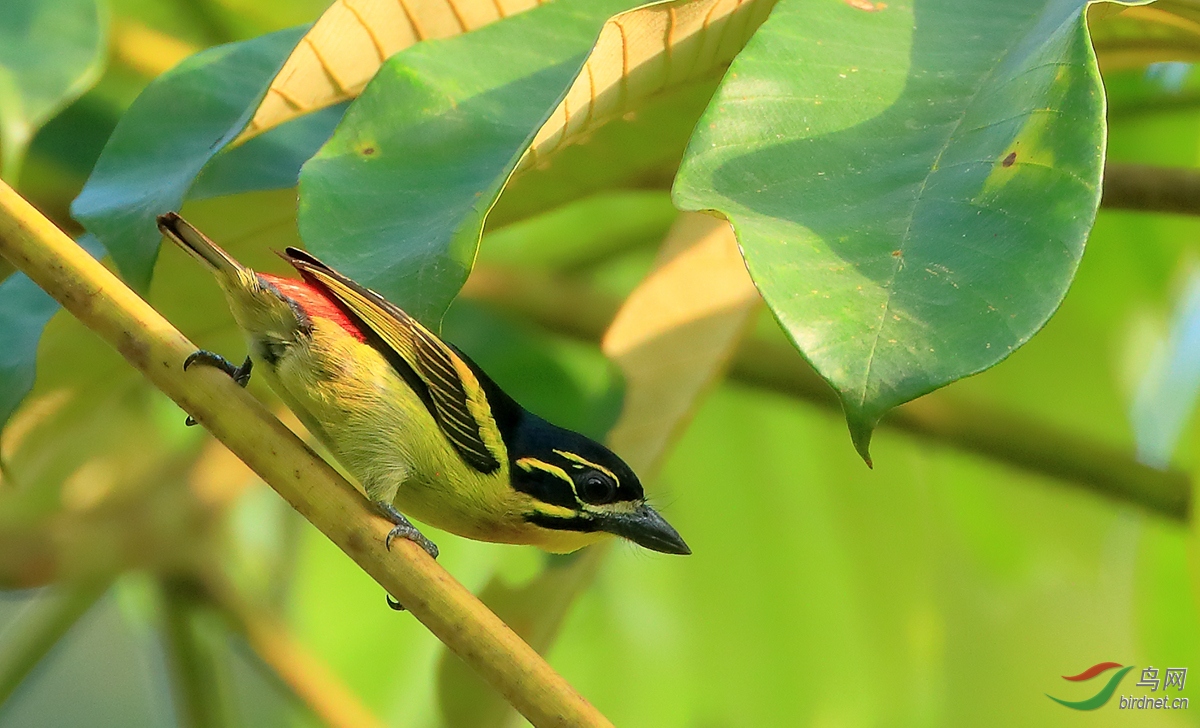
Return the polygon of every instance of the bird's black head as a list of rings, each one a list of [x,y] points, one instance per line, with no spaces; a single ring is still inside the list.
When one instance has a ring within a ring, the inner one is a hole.
[[[580,434],[553,425],[527,412],[519,423],[509,448],[511,481],[515,489],[530,496],[535,507],[525,517],[530,523],[544,528],[564,531],[589,532],[605,531],[628,539],[650,549],[671,554],[690,554],[690,549],[676,531],[655,511],[645,503],[642,485],[634,472],[617,456],[606,447]]]
[[[520,406],[466,355],[455,349],[476,376],[486,395],[492,416],[503,439],[509,462],[510,482],[515,491],[526,496],[523,517],[527,523],[556,533],[557,542],[539,544],[551,550],[573,550],[587,543],[586,534],[605,532],[620,536],[652,550],[675,554],[691,554],[690,549],[676,531],[645,502],[642,485],[633,470],[609,449],[581,434],[553,425]]]

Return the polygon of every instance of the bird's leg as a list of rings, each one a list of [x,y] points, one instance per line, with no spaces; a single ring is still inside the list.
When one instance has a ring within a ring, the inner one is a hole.
[[[186,358],[182,368],[186,371],[193,364],[199,363],[220,369],[230,376],[240,387],[246,387],[250,379],[252,368],[252,360],[248,355],[240,367],[236,367],[229,361],[220,355],[206,350],[197,350]],[[189,415],[184,423],[188,426],[193,426],[197,424],[196,420]]]
[[[421,546],[432,558],[437,559],[439,552],[438,547],[426,537],[401,513],[389,501],[379,500],[374,503],[384,516],[395,525],[385,539],[385,546],[389,551],[392,540],[398,536],[406,538]],[[404,606],[389,594],[386,598],[389,607],[397,611],[405,611]]]

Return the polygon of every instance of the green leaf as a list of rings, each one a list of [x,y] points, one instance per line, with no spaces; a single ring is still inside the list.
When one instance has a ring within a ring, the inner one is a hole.
[[[783,1],[739,56],[698,126],[675,184],[675,202],[684,210],[717,210],[733,222],[756,285],[800,350],[839,393],[857,449],[866,459],[872,429],[887,409],[1001,361],[1040,329],[1061,302],[1077,266],[1097,208],[1104,146],[1103,91],[1083,19],[1084,0],[1023,0],[1000,3],[938,1],[876,3],[872,13],[861,3]]]
[[[216,156],[202,171],[188,194],[189,199],[205,199],[247,192],[295,188],[303,164],[316,153],[332,134],[345,111],[347,105],[341,104],[308,114],[274,128]]]
[[[474,32],[442,41],[418,44],[390,58],[347,112],[342,124],[322,150],[305,165],[300,176],[300,229],[308,247],[347,275],[376,290],[422,321],[437,323],[470,271],[485,216],[534,134],[547,119],[577,75],[601,27],[611,15],[632,5],[630,0],[563,0],[512,17]]]
[[[37,343],[46,324],[59,307],[55,301],[22,273],[14,273],[0,285],[0,429],[33,385],[36,367]]]
[[[0,283],[0,431],[33,386],[36,372],[38,344],[46,325],[59,308],[59,304],[22,273],[16,272]],[[99,245],[85,236],[78,242],[93,255],[98,257]]]
[[[669,190],[695,124],[715,91],[720,74],[671,90],[639,107],[636,112],[613,119],[588,136],[585,143],[576,143],[561,149],[541,165],[527,170],[509,181],[487,218],[487,228],[498,228],[597,192],[625,187]],[[482,256],[487,250],[486,244],[479,249]]]
[[[10,0],[0,3],[0,155],[0,178],[15,185],[28,146],[37,130],[58,112],[89,89],[100,77],[106,57],[108,14],[105,6],[94,0]]]
[[[430,325],[436,324],[470,271],[486,216],[509,181],[542,170],[567,146],[583,144],[612,119],[634,116],[667,97],[685,105],[694,100],[686,91],[709,90],[704,82],[724,67],[770,11],[774,0],[733,3],[716,0],[680,0],[652,3],[624,12],[631,0],[560,0],[455,38],[416,45],[390,58],[355,102],[329,143],[305,167],[301,174],[300,230],[310,247],[347,273],[372,286]],[[603,153],[592,155],[599,167],[591,176],[609,183],[630,178],[629,170],[653,174],[678,150],[649,150],[645,161],[619,155],[621,170],[613,175]],[[566,196],[533,184],[507,215],[527,214],[539,202],[561,202],[590,187],[560,176]],[[689,129],[694,116],[684,118]]]
[[[72,215],[104,244],[127,282],[144,293],[148,289],[161,239],[154,220],[157,215],[179,207],[204,166],[241,131],[280,65],[306,28],[300,27],[202,51],[149,84],[116,127],[82,192],[72,205]]]

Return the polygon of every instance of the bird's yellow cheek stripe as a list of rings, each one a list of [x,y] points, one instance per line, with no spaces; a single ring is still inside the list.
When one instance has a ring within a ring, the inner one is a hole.
[[[530,472],[535,469],[549,473],[563,480],[569,484],[574,492],[575,487],[574,482],[571,478],[561,467],[530,457],[527,457],[516,460],[516,465],[527,472]]]
[[[592,468],[612,478],[615,483],[620,484],[620,480],[615,473],[603,466],[592,462],[574,453],[555,449],[553,452],[565,459],[586,467]]]
[[[577,512],[569,508],[544,503],[536,500],[533,507],[535,512],[545,515],[561,519],[568,520],[578,516]]]

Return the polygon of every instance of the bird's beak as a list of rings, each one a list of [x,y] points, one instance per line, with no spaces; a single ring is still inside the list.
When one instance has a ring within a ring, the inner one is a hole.
[[[691,554],[691,550],[673,527],[648,505],[641,504],[634,511],[627,513],[610,513],[605,515],[601,521],[603,530],[630,540],[648,549],[670,554],[687,555]]]

